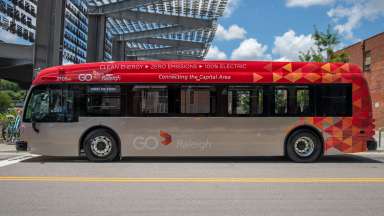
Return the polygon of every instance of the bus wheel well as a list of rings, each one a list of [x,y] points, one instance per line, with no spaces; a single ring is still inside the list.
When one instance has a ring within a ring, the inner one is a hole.
[[[290,136],[296,132],[296,131],[303,130],[310,131],[316,135],[320,140],[322,145],[323,151],[324,149],[324,139],[320,131],[314,127],[309,125],[303,125],[299,126],[290,131],[286,137],[285,136],[284,145],[284,156],[288,155],[287,154],[287,144]]]
[[[118,145],[119,157],[121,156],[121,141],[117,133],[112,129],[106,126],[100,125],[96,126],[94,126],[90,128],[89,128],[84,132],[80,138],[79,143],[79,155],[83,152],[84,148],[83,146],[85,137],[91,132],[98,129],[102,129],[106,130],[115,138]]]

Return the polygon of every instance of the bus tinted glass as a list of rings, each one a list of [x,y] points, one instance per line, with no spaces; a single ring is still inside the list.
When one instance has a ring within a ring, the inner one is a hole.
[[[228,115],[261,115],[263,112],[263,87],[254,87],[250,86],[248,87],[238,86],[228,87]]]
[[[352,85],[324,85],[322,86],[318,86],[317,90],[318,108],[318,114],[321,116],[352,116]]]
[[[86,92],[86,102],[87,100],[86,108],[86,112],[88,116],[93,116],[91,115],[100,116],[119,116],[121,113],[121,90],[119,85],[92,85],[87,87]]]
[[[352,86],[348,84],[316,85],[208,85],[132,85],[105,84],[107,85],[85,85],[37,87],[32,90],[25,114],[25,121],[31,121],[32,115],[36,121],[49,122],[60,122],[75,121],[78,116],[201,116],[282,116],[352,116]]]
[[[132,92],[133,90],[133,99],[132,103],[134,107],[133,112],[134,115],[157,114],[164,114],[168,113],[168,90],[167,86],[142,86],[138,85],[133,87]],[[125,103],[129,103],[129,101]]]
[[[29,121],[44,122],[68,122],[75,121],[74,102],[74,96],[73,92],[66,86],[58,86],[56,87],[42,87],[34,88],[30,96],[25,114],[24,121],[29,122]]]
[[[275,102],[275,114],[280,115],[288,114],[288,89],[281,87],[277,87],[274,92]]]
[[[310,97],[311,97],[310,90],[309,88],[302,87],[296,89],[296,110],[297,114],[302,115],[309,114],[313,114],[312,109]]]
[[[210,86],[182,86],[180,90],[181,92],[180,98],[181,100],[181,113],[184,114],[206,114],[215,113],[215,108],[214,104],[215,98],[213,97],[215,90],[215,88]]]

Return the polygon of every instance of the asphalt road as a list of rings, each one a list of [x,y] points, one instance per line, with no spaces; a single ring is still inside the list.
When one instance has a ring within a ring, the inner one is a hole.
[[[384,215],[384,153],[371,153],[360,156],[352,155],[327,157],[318,163],[308,164],[295,164],[278,157],[258,158],[213,158],[173,159],[165,158],[127,159],[120,162],[108,163],[90,163],[83,159],[71,158],[53,158],[37,157],[6,166],[0,167],[0,215],[10,216],[15,215],[137,215],[303,215],[349,215]]]

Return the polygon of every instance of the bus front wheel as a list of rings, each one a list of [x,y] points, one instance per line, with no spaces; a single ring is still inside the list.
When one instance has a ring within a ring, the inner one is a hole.
[[[112,161],[117,157],[118,153],[118,147],[116,139],[114,137],[108,130],[104,129],[97,129],[93,131],[92,131],[85,137],[83,147],[84,145],[84,151],[86,155],[86,156],[90,161],[99,162],[103,162]]]
[[[313,132],[309,130],[300,130],[293,132],[289,137],[287,142],[286,151],[288,158],[295,162],[299,162],[303,163],[307,162],[315,162],[321,157],[322,153],[322,143],[318,135]]]

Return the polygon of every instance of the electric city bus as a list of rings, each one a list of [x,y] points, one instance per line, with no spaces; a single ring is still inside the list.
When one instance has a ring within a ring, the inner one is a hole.
[[[296,162],[314,162],[325,154],[361,152],[367,150],[367,144],[374,134],[371,101],[367,85],[358,66],[344,63],[267,62],[245,61],[136,61],[134,62],[109,62],[59,66],[42,70],[34,80],[26,101],[23,117],[24,130],[22,137],[27,143],[28,149],[33,153],[49,156],[85,156],[92,161],[109,161],[131,156],[200,156],[273,156],[284,155]]]

